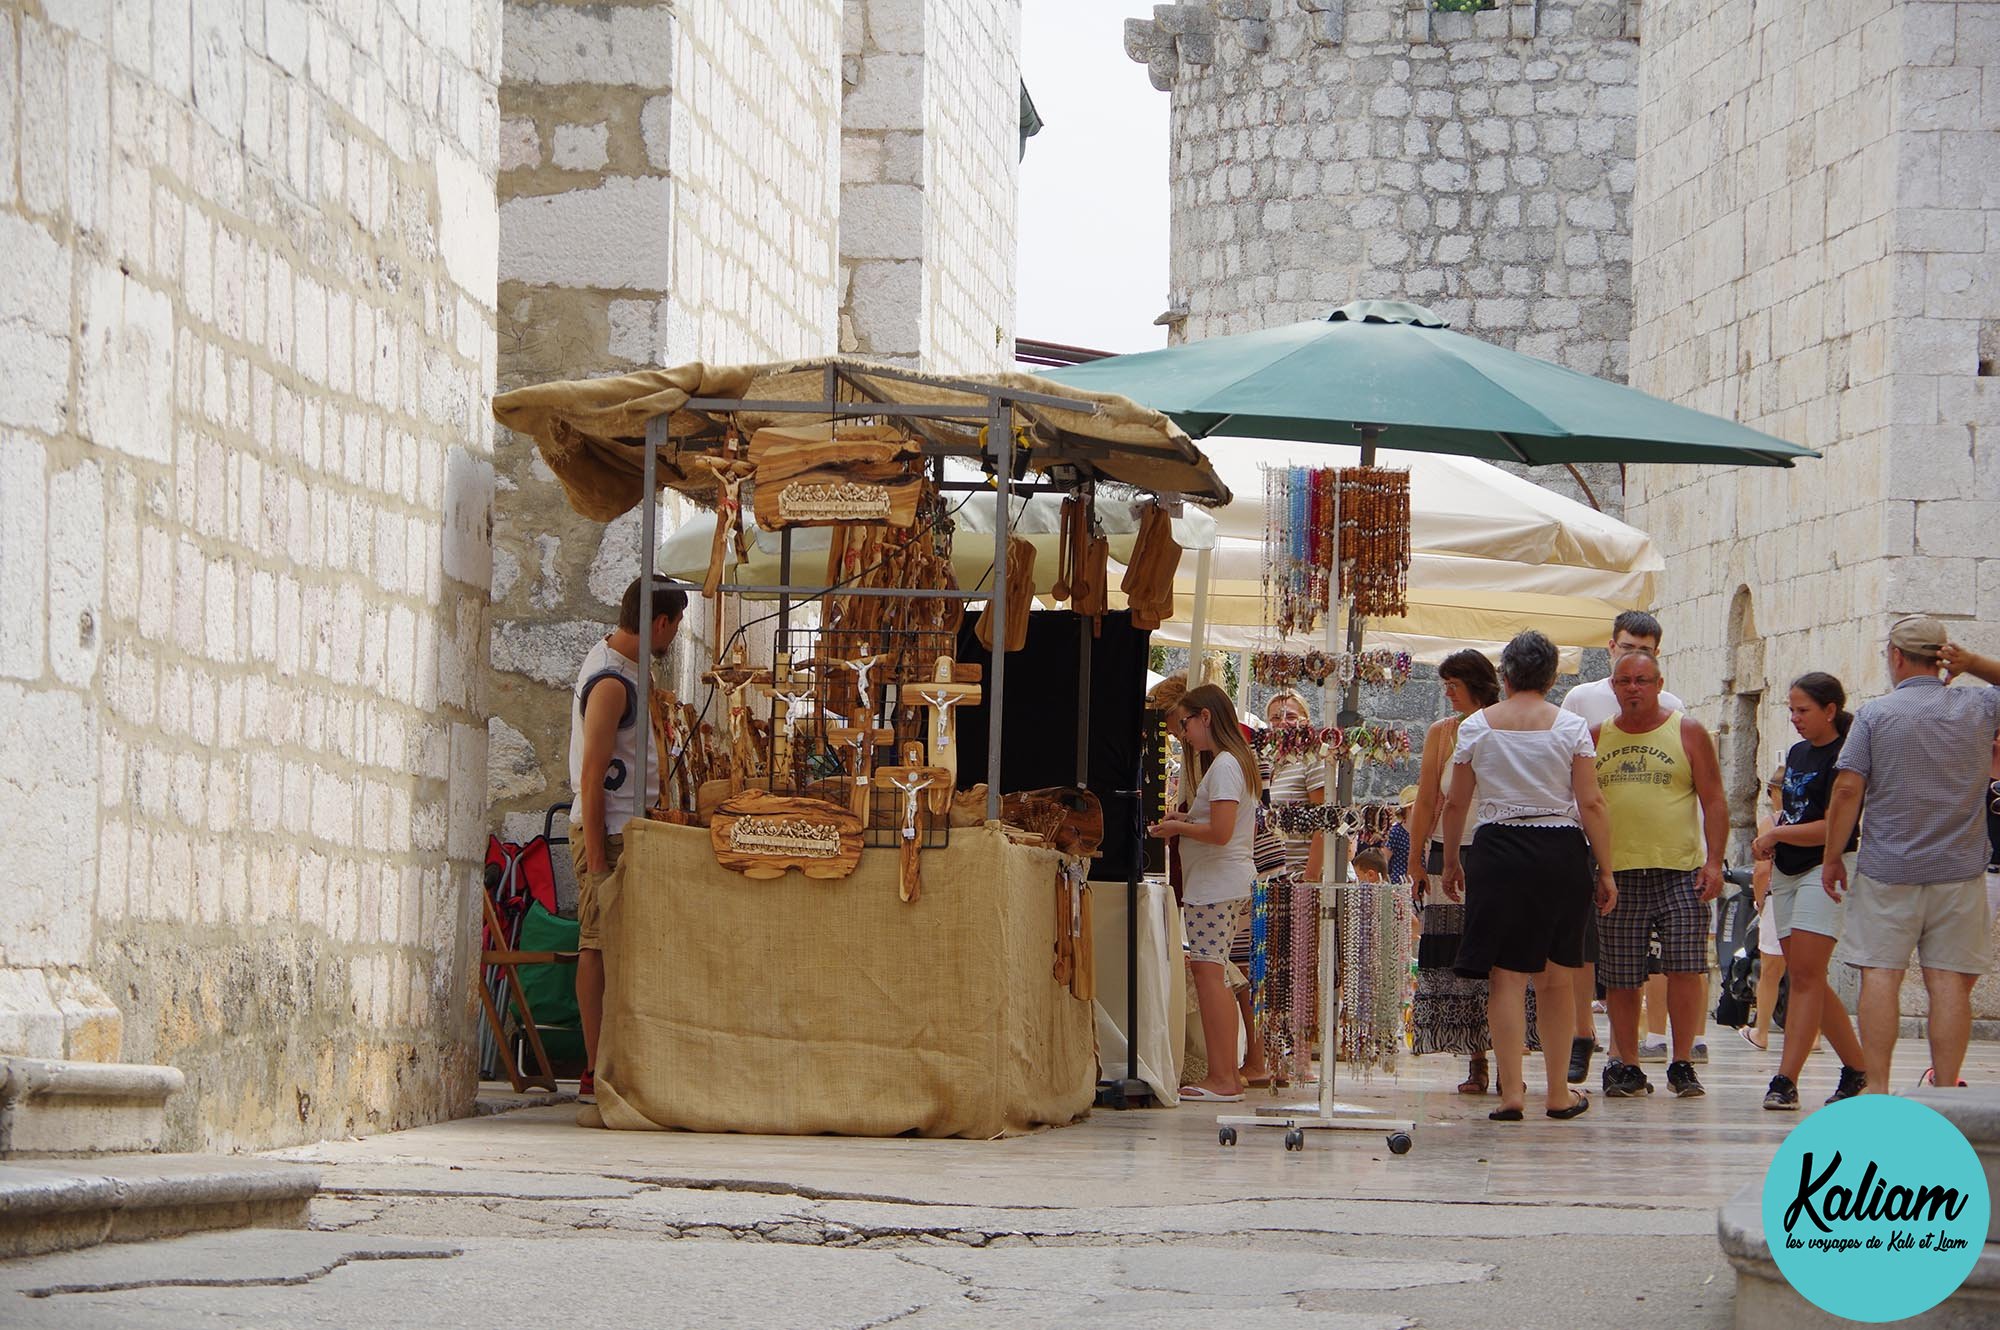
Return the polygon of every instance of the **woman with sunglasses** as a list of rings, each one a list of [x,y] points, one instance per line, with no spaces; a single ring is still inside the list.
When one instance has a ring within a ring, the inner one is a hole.
[[[1242,926],[1250,901],[1254,878],[1254,807],[1259,799],[1258,768],[1227,693],[1214,684],[1192,687],[1168,712],[1168,729],[1179,735],[1201,777],[1188,808],[1148,828],[1152,836],[1178,840],[1183,892],[1183,915],[1209,1067],[1201,1083],[1180,1087],[1181,1099],[1233,1102],[1243,1099],[1243,1087],[1238,1067],[1239,1012],[1223,971],[1231,940]]]

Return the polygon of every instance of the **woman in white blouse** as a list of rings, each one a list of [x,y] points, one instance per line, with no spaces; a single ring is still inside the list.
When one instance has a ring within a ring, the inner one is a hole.
[[[1168,712],[1168,726],[1201,761],[1200,781],[1187,811],[1169,816],[1148,830],[1156,837],[1179,840],[1185,929],[1208,1058],[1209,1074],[1200,1083],[1180,1087],[1181,1100],[1241,1101],[1243,1089],[1237,1059],[1240,1030],[1237,1005],[1223,974],[1229,947],[1248,910],[1254,882],[1254,809],[1259,797],[1259,770],[1227,693],[1213,683],[1192,687]]]
[[[1588,1110],[1589,1098],[1567,1084],[1567,1042],[1572,1023],[1572,971],[1582,963],[1584,930],[1592,907],[1592,857],[1598,864],[1594,907],[1603,914],[1615,904],[1608,816],[1596,777],[1594,747],[1587,722],[1550,704],[1544,695],[1556,676],[1557,651],[1546,635],[1532,631],[1514,637],[1500,655],[1507,698],[1466,717],[1459,727],[1443,821],[1443,882],[1448,893],[1465,892],[1464,932],[1455,969],[1462,975],[1490,980],[1489,1017],[1502,1106],[1488,1115],[1495,1121],[1521,1121],[1527,1094],[1523,1071],[1527,988],[1532,983],[1536,992],[1549,1117],[1568,1120]],[[1462,830],[1475,807],[1479,825],[1469,848],[1461,851]]]

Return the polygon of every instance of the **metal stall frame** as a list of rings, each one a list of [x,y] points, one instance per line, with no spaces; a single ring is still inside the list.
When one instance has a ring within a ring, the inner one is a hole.
[[[1017,483],[1014,415],[1020,406],[1040,406],[1094,416],[1097,405],[1073,398],[998,385],[906,373],[870,364],[866,376],[916,382],[987,400],[984,405],[913,404],[869,399],[862,380],[834,364],[823,368],[823,397],[809,402],[689,397],[682,409],[724,415],[742,411],[827,418],[984,421],[984,443],[975,449],[940,442],[917,425],[925,457],[977,456],[991,467],[996,500],[992,589],[844,588],[840,594],[934,599],[989,600],[1004,606],[1008,594],[1006,552],[1013,525],[1010,500],[1014,495],[1059,491],[1067,494],[1087,489],[1095,477],[1087,475],[1070,484]],[[639,573],[649,590],[690,585],[657,576],[658,453],[675,442],[666,414],[648,419],[645,432]],[[987,817],[999,819],[1006,650],[993,651],[988,687],[990,697],[987,772]],[[791,579],[790,529],[782,532],[781,581],[773,584],[724,583],[718,592],[778,597],[780,642],[786,638],[792,601],[818,598],[834,588],[799,584]],[[1077,780],[1086,780],[1091,654],[1087,636],[1079,653]],[[638,646],[642,660],[639,714],[650,715],[652,615],[641,615]],[[645,815],[647,746],[642,744],[633,796],[635,817]],[[867,400],[841,400],[836,393],[843,384]],[[940,489],[950,491],[984,487],[960,482],[941,482]],[[1156,496],[1166,502],[1180,495],[1164,491]]]

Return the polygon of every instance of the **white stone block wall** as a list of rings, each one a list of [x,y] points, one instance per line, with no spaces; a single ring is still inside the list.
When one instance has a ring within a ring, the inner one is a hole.
[[[507,0],[501,103],[500,387],[696,361],[730,364],[822,355],[834,346],[839,218],[839,0],[644,0],[589,6]],[[568,798],[569,688],[584,650],[616,620],[619,599],[637,571],[638,514],[604,525],[576,516],[530,441],[500,432],[492,597],[489,823],[510,840],[539,833],[547,805]],[[699,671],[714,655],[712,612],[696,604],[662,677],[685,697],[697,696]],[[685,520],[712,520],[670,496],[659,517],[663,535]]]
[[[922,363],[927,370],[969,372],[1013,367],[1020,93],[1020,0],[931,0],[924,152],[927,160],[928,241],[925,268],[927,313]]]
[[[1184,313],[1172,336],[1190,340],[1317,318],[1356,298],[1404,299],[1431,307],[1460,331],[1591,374],[1623,381],[1631,326],[1630,249],[1637,51],[1627,5],[1599,0],[1544,0],[1476,14],[1434,14],[1424,0],[1182,0],[1127,23],[1127,53],[1148,66],[1155,86],[1171,92],[1172,239],[1168,306]],[[1623,501],[1617,467],[1583,471],[1600,506],[1616,514]],[[1542,469],[1522,473],[1572,497],[1584,497],[1565,472]]]
[[[1012,363],[1019,144],[1019,0],[846,0],[843,54],[840,349],[869,358],[958,373],[1001,368]]]
[[[0,765],[6,770],[9,907],[0,913],[0,1051],[168,1062],[187,1072],[189,1089],[169,1105],[171,1147],[253,1148],[429,1121],[464,1110],[472,1098],[472,894],[482,851],[492,426],[483,406],[493,384],[500,11],[495,0],[356,5],[322,0],[133,0],[113,5],[11,6],[0,12],[0,344],[11,382],[0,398]]]
[[[1854,705],[1887,689],[1880,643],[1893,615],[1922,611],[1944,616],[1954,634],[1989,651],[2000,647],[2000,392],[1992,375],[2000,337],[1994,249],[2000,245],[2000,5],[1844,0],[1810,8],[1754,6],[1744,0],[1681,0],[1644,6],[1638,188],[1634,206],[1634,386],[1738,419],[1825,454],[1789,470],[1634,467],[1627,515],[1653,534],[1667,560],[1660,593],[1672,684],[1713,722],[1745,721],[1758,766],[1774,767],[1795,737],[1781,708],[1791,677],[1816,668],[1840,676]],[[1754,607],[1753,651],[1732,645],[1729,606],[1741,595]],[[2000,995],[1981,993],[1982,1015],[2000,1014]]]

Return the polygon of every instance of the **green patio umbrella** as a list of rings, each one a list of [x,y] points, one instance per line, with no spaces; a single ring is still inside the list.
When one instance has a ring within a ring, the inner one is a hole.
[[[1168,415],[1192,437],[1228,436],[1354,444],[1362,427],[1378,427],[1385,446],[1539,465],[1588,462],[1630,462],[1784,466],[1816,452],[1727,420],[1451,331],[1433,311],[1405,302],[1366,300],[1344,305],[1328,318],[1088,362],[1048,373],[1050,379],[1078,388],[1118,393]]]

